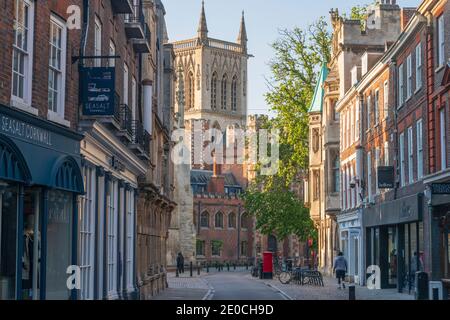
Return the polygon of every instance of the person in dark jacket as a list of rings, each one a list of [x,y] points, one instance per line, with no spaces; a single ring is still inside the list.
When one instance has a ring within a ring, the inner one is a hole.
[[[338,280],[338,289],[345,289],[345,283],[344,283],[347,270],[348,267],[347,262],[342,252],[340,252],[336,258],[334,262],[334,265],[333,270],[336,274],[336,276]]]
[[[184,273],[184,258],[181,252],[178,255],[176,260],[178,273],[180,274]]]

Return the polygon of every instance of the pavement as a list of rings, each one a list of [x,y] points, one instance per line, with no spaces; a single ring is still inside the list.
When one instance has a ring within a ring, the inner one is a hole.
[[[344,290],[339,290],[337,284],[337,280],[330,277],[324,277],[324,287],[307,285],[303,286],[291,283],[292,284],[282,284],[278,279],[268,280],[264,280],[265,284],[277,289],[293,300],[349,300],[348,284]],[[356,296],[356,300],[414,300],[414,296],[404,293],[398,293],[397,289],[393,289],[371,290],[366,287],[356,286],[355,288]]]
[[[261,300],[349,300],[348,285],[346,290],[338,290],[336,279],[328,277],[324,277],[324,287],[306,285],[302,286],[295,284],[283,284],[276,279],[270,280],[261,280],[257,278],[253,278],[248,271],[243,270],[239,272],[234,270],[229,272],[215,272],[196,274],[191,278],[189,272],[180,275],[176,277],[175,273],[169,273],[167,279],[169,288],[158,296],[153,300],[180,300],[184,301],[201,300],[229,300],[233,301],[246,300],[252,301]],[[414,296],[406,294],[399,294],[396,289],[370,290],[366,287],[356,286],[356,300],[414,300]]]

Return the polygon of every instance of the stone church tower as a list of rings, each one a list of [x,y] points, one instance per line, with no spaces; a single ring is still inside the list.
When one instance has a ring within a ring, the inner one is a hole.
[[[244,15],[242,17],[239,33],[236,42],[229,42],[215,39],[208,37],[208,29],[204,5],[203,3],[197,33],[197,37],[173,43],[176,59],[175,63],[182,76],[177,79],[184,82],[184,107],[177,103],[175,111],[185,120],[187,127],[191,120],[203,119],[209,121],[212,125],[217,122],[222,130],[231,125],[245,126],[247,113],[247,63],[249,56],[247,52],[247,36]]]
[[[196,37],[186,40],[178,41],[173,43],[175,59],[177,98],[175,102],[175,110],[178,121],[178,128],[185,129],[188,133],[193,131],[195,121],[202,120],[202,127],[219,129],[223,132],[230,127],[245,129],[247,119],[247,63],[250,56],[247,51],[247,32],[243,13],[236,43],[209,38],[204,2],[202,2],[199,24]],[[175,266],[177,252],[182,252],[186,262],[196,261],[196,246],[197,232],[194,220],[194,195],[191,185],[191,169],[212,169],[209,167],[192,163],[191,165],[182,164],[175,166],[175,201],[178,205],[173,214],[169,235],[167,259],[168,266]],[[228,171],[233,173],[239,181],[246,181],[243,165],[223,166],[223,172]]]

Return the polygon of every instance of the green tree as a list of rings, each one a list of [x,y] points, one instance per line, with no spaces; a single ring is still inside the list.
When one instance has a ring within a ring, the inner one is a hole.
[[[314,91],[320,66],[330,60],[331,50],[331,34],[323,17],[305,29],[295,28],[291,30],[280,30],[280,38],[272,44],[276,56],[270,63],[272,76],[268,81],[269,92],[265,95],[270,108],[278,114],[271,121],[270,126],[280,130],[280,168],[279,175],[286,186],[290,185],[299,172],[308,167],[308,126],[309,122],[308,110]]]
[[[296,235],[301,241],[305,241],[309,238],[316,238],[316,232],[312,221],[309,215],[309,210],[303,206],[303,205],[293,193],[281,188],[277,189],[272,189],[270,192],[257,190],[253,190],[247,191],[244,195],[245,206],[248,213],[255,216],[257,222],[256,227],[262,234],[269,235],[274,234],[280,239],[284,239],[290,235]]]

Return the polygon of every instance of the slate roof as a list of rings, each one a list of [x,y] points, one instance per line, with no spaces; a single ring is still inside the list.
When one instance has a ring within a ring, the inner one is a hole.
[[[211,179],[213,175],[213,171],[201,170],[191,170],[191,179],[190,177],[191,184],[197,184],[206,185]],[[241,187],[232,173],[226,173],[225,175],[224,173],[225,181],[225,186],[230,187],[237,187],[241,188]]]

